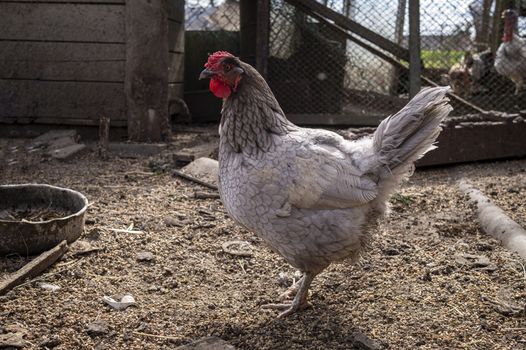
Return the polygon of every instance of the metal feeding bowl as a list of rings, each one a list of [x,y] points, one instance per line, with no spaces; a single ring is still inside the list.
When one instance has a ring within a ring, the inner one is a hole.
[[[82,233],[84,226],[84,217],[88,204],[88,200],[83,194],[70,189],[40,184],[23,184],[19,185],[0,185],[0,255],[4,255],[17,253],[24,256],[40,253],[53,247],[65,240],[69,243],[74,242]]]

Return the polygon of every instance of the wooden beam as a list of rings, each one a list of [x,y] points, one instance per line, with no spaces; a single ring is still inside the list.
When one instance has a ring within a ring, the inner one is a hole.
[[[35,277],[45,270],[55,262],[67,251],[68,247],[67,243],[65,240],[50,250],[46,251],[14,273],[10,275],[0,283],[0,295],[4,295],[10,290],[20,284],[26,279]]]
[[[258,34],[257,33],[257,12],[258,2],[251,0],[240,0],[240,58],[244,61],[256,67],[256,51]]]
[[[321,113],[319,114],[287,114],[286,116],[288,120],[298,125],[305,125],[334,126],[341,125],[358,127],[359,126],[378,126],[381,121],[387,116],[387,114],[379,116],[378,115],[370,116],[359,115],[350,113],[334,114]]]
[[[399,59],[409,61],[410,56],[408,50],[356,22],[314,0],[285,0],[289,3],[297,7],[303,8],[307,8],[323,17],[332,21],[337,25],[345,29],[378,46],[382,49],[392,54]]]
[[[168,77],[169,29],[166,0],[137,1],[131,0],[126,2],[126,56],[125,79],[125,91],[128,121],[128,135],[130,140],[139,141],[159,141],[168,137],[170,130],[168,111]],[[182,30],[183,26],[174,22],[173,30]],[[180,37],[175,32],[171,35],[175,38]]]
[[[526,156],[526,149],[524,146],[524,135],[526,135],[526,122],[521,122],[517,123],[507,122],[498,123],[484,122],[476,123],[456,123],[445,127],[437,139],[438,148],[430,152],[424,157],[416,162],[416,167],[467,162],[515,157],[522,157]],[[499,140],[499,142],[489,142],[486,140]]]
[[[263,77],[267,77],[268,62],[269,52],[269,43],[270,21],[270,0],[257,0],[257,21],[256,25],[257,29],[256,34],[256,68]]]
[[[410,61],[409,72],[409,91],[410,97],[414,97],[421,89],[421,80],[420,78],[422,69],[421,64],[420,39],[420,4],[419,0],[409,0],[409,46],[410,56],[409,63]]]

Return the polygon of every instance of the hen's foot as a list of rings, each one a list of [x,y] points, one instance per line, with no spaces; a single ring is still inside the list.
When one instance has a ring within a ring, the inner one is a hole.
[[[294,300],[290,303],[271,304],[267,304],[262,306],[263,309],[273,309],[284,310],[278,316],[278,318],[281,318],[291,314],[309,307],[309,303],[307,302],[308,290],[312,281],[316,274],[307,272],[298,282],[298,283],[289,288],[290,291],[295,292]],[[286,291],[282,296],[287,294]]]
[[[282,311],[277,317],[280,318],[284,317],[301,310],[311,307],[310,303],[306,301],[302,303],[295,304],[294,302],[290,303],[286,303],[266,304],[261,306],[262,309],[272,309]]]

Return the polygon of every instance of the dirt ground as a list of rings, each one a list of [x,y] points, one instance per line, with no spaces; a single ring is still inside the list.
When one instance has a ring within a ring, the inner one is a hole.
[[[312,308],[283,319],[276,319],[277,312],[261,309],[259,305],[275,301],[292,281],[295,271],[283,259],[266,248],[261,240],[237,225],[228,217],[219,199],[195,199],[194,192],[208,189],[171,175],[172,154],[179,145],[174,145],[155,157],[125,158],[113,156],[107,161],[100,161],[93,150],[66,162],[38,159],[6,165],[12,146],[24,141],[2,139],[0,145],[4,152],[0,174],[0,184],[35,182],[67,187],[83,192],[90,201],[85,232],[81,238],[85,245],[102,250],[77,255],[75,246],[37,280],[15,289],[0,298],[0,334],[13,325],[26,331],[27,348],[86,349],[171,349],[209,335],[218,336],[240,349],[352,349],[358,333],[389,349],[526,349],[526,270],[520,258],[502,247],[478,228],[473,207],[457,188],[456,181],[465,176],[524,227],[526,222],[526,160],[491,162],[418,170],[392,200],[392,212],[379,229],[371,249],[357,265],[333,265],[315,279],[311,291]],[[224,253],[222,243],[233,240],[247,240],[252,247],[251,256],[243,257]],[[123,311],[114,310],[102,301],[103,296],[120,296],[131,293],[137,303]],[[0,257],[0,279],[29,261],[24,256]],[[42,281],[61,287],[53,292],[40,286]],[[136,233],[112,231],[131,227]],[[151,252],[150,260],[144,258],[144,252]]]

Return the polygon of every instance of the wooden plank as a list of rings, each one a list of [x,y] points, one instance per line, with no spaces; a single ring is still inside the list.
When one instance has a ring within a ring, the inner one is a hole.
[[[16,286],[21,284],[26,279],[36,277],[59,259],[68,249],[67,243],[65,240],[50,250],[44,252],[14,273],[10,275],[0,283],[0,295],[3,295]]]
[[[0,3],[4,2],[19,3],[78,3],[83,4],[81,3],[98,4],[124,4],[126,0],[0,0]]]
[[[0,78],[56,80],[105,81],[123,82],[124,78],[125,44],[80,43],[46,42],[4,41],[0,41]]]
[[[167,3],[167,7],[168,19],[175,22],[180,23],[184,23],[185,13],[185,7],[184,9],[185,1],[183,0],[168,0]]]
[[[43,117],[85,119],[85,118],[98,120],[101,114],[107,115],[113,120],[122,120],[126,118],[126,107],[124,97],[124,85],[120,83],[65,82],[58,82],[27,80],[6,80],[0,79],[0,91],[4,91],[0,96],[0,117]]]
[[[168,83],[182,83],[184,80],[184,53],[169,53],[168,70]]]
[[[0,23],[0,39],[7,40],[26,40],[88,42],[114,42],[125,43],[124,5],[101,5],[61,3],[24,3],[2,2],[0,6],[0,12],[2,16]]]
[[[420,78],[422,69],[421,64],[420,39],[420,0],[409,0],[409,49],[410,53],[409,64],[409,94],[412,99],[421,89],[421,80]]]
[[[168,51],[175,53],[180,53],[184,52],[184,39],[185,33],[184,28],[184,24],[179,23],[171,21],[168,21]]]
[[[356,22],[314,0],[285,0],[289,3],[302,9],[307,8],[334,22],[334,23],[343,28],[352,32],[366,40],[378,46],[384,50],[391,53],[398,58],[409,62],[409,51],[406,49]]]
[[[116,61],[26,61],[0,60],[0,79],[16,79],[39,80],[68,81],[88,81],[111,82],[124,82],[124,60]]]
[[[0,124],[17,124],[15,125],[31,124],[61,125],[93,126],[99,126],[99,120],[94,119],[82,118],[65,118],[43,117],[0,117]],[[110,127],[125,127],[127,124],[127,120],[110,120]]]
[[[378,126],[383,118],[387,117],[387,115],[379,116],[371,116],[355,115],[348,113],[346,114],[287,114],[287,119],[288,119],[295,124],[300,125],[317,125],[334,126],[338,125],[353,126]]]
[[[475,161],[516,157],[522,157],[526,156],[526,149],[524,146],[524,135],[526,135],[526,122],[513,123],[509,122],[505,123],[486,123],[472,123],[472,127],[466,126],[451,125],[443,129],[437,140],[438,148],[430,152],[423,158],[416,163],[417,166],[425,166],[449,164]],[[499,142],[488,142],[488,140],[499,140]]]
[[[20,41],[0,41],[0,60],[16,60],[25,61],[29,60],[48,61],[92,61],[105,60],[109,61],[118,60],[125,60],[126,56],[125,48],[125,44],[99,43],[80,43],[58,42],[42,42]]]

